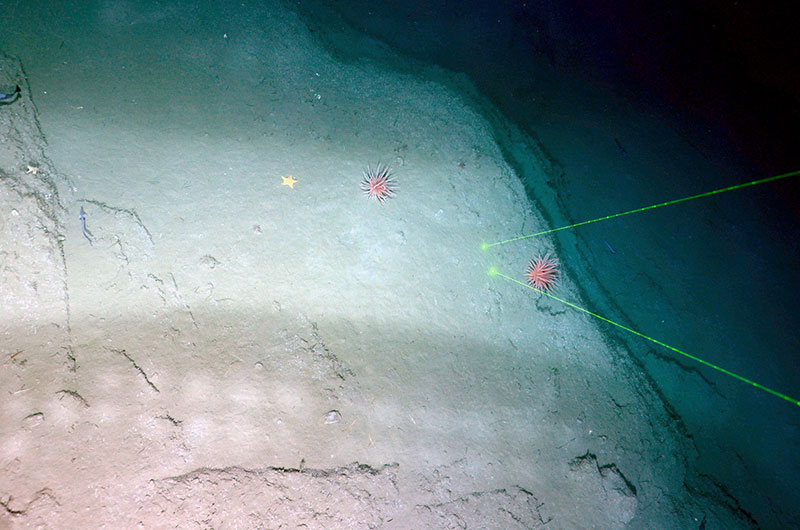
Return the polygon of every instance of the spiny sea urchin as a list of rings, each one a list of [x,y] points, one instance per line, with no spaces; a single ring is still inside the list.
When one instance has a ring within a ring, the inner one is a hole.
[[[389,167],[378,163],[374,169],[368,166],[361,184],[361,189],[367,194],[368,198],[375,198],[382,204],[386,199],[393,196],[396,185]]]
[[[527,271],[527,279],[530,286],[546,292],[550,292],[557,282],[557,278],[559,274],[559,260],[548,252],[544,256],[540,255],[530,261]]]

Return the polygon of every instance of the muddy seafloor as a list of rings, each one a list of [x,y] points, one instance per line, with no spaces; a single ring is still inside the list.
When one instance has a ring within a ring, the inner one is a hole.
[[[1,84],[20,82],[24,96],[0,112],[2,324],[0,524],[10,528],[131,527],[483,528],[688,527],[707,521],[732,529],[750,524],[709,480],[697,478],[691,468],[692,448],[646,380],[585,316],[488,274],[490,265],[521,277],[530,252],[519,247],[483,254],[479,243],[546,227],[494,141],[485,119],[435,77],[447,74],[423,69],[418,77],[396,72],[375,61],[344,65],[326,53],[292,12],[279,7],[237,15],[240,26],[257,20],[258,32],[221,32],[217,18],[196,9],[72,14],[57,37],[31,33],[48,53],[25,73],[15,57],[3,56]],[[398,184],[397,196],[382,205],[365,198],[359,188],[362,170],[379,159],[392,165]],[[562,277],[558,295],[577,299],[576,278]],[[160,35],[158,49],[135,47]],[[280,185],[282,174],[298,179],[294,188]],[[84,210],[88,238],[78,216]]]

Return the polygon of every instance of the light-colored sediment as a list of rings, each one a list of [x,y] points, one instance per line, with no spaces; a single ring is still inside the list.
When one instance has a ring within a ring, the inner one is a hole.
[[[723,506],[690,495],[685,442],[655,395],[588,318],[487,272],[492,265],[521,278],[532,248],[519,246],[481,253],[480,243],[544,228],[512,171],[505,164],[482,118],[453,92],[427,78],[397,74],[372,62],[341,64],[319,47],[293,13],[275,8],[258,36],[229,35],[218,41],[192,41],[179,31],[163,42],[168,58],[155,87],[123,53],[114,62],[132,72],[119,92],[99,83],[71,93],[65,76],[31,80],[21,101],[0,111],[4,142],[0,151],[0,299],[0,502],[0,524],[9,527],[276,527],[278,522],[314,528],[446,528],[455,527],[552,528],[691,527],[699,513],[720,521],[737,521]],[[384,205],[366,199],[358,188],[363,168],[380,159],[394,166],[399,192]],[[576,300],[575,278],[563,277],[558,294]],[[22,75],[15,60],[4,57],[3,76]],[[78,214],[83,206],[94,243],[83,237]],[[293,190],[279,184],[287,173],[299,179]],[[94,64],[90,80],[113,68]],[[114,17],[92,22],[100,28],[118,23]],[[28,163],[43,168],[37,175],[24,172]],[[37,117],[28,87],[42,110]],[[50,146],[37,128],[40,117]]]

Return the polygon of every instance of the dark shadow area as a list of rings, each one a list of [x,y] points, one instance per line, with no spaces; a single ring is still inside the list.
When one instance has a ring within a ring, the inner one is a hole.
[[[608,83],[671,114],[677,114],[692,137],[704,137],[716,149],[726,149],[725,141],[763,173],[783,172],[800,167],[800,158],[795,147],[800,141],[800,48],[794,43],[793,25],[798,9],[787,2],[767,5],[753,0],[734,2],[602,2],[537,0],[521,2],[512,0],[455,2],[446,0],[378,3],[354,0],[332,5],[350,25],[414,57],[468,74],[475,84],[510,118],[527,127],[525,98],[535,95],[536,87],[548,75],[547,68],[574,74],[589,82]]]

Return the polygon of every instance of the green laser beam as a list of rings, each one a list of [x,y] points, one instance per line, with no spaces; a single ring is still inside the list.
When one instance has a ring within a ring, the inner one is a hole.
[[[796,405],[800,406],[800,401],[723,368],[646,335],[567,301],[553,295],[545,291],[538,289],[502,273],[493,267],[489,272],[491,276],[499,276],[537,292],[545,295],[559,302],[580,312],[590,315],[603,321],[683,356],[720,372],[752,386]]]
[[[597,222],[612,219],[631,214],[645,211],[718,194],[743,188],[787,178],[800,174],[800,170],[736,185],[716,190],[695,195],[631,210],[577,223],[570,225],[521,236],[489,244],[485,243],[481,245],[482,250],[486,250],[492,247],[534,237],[540,236]]]

